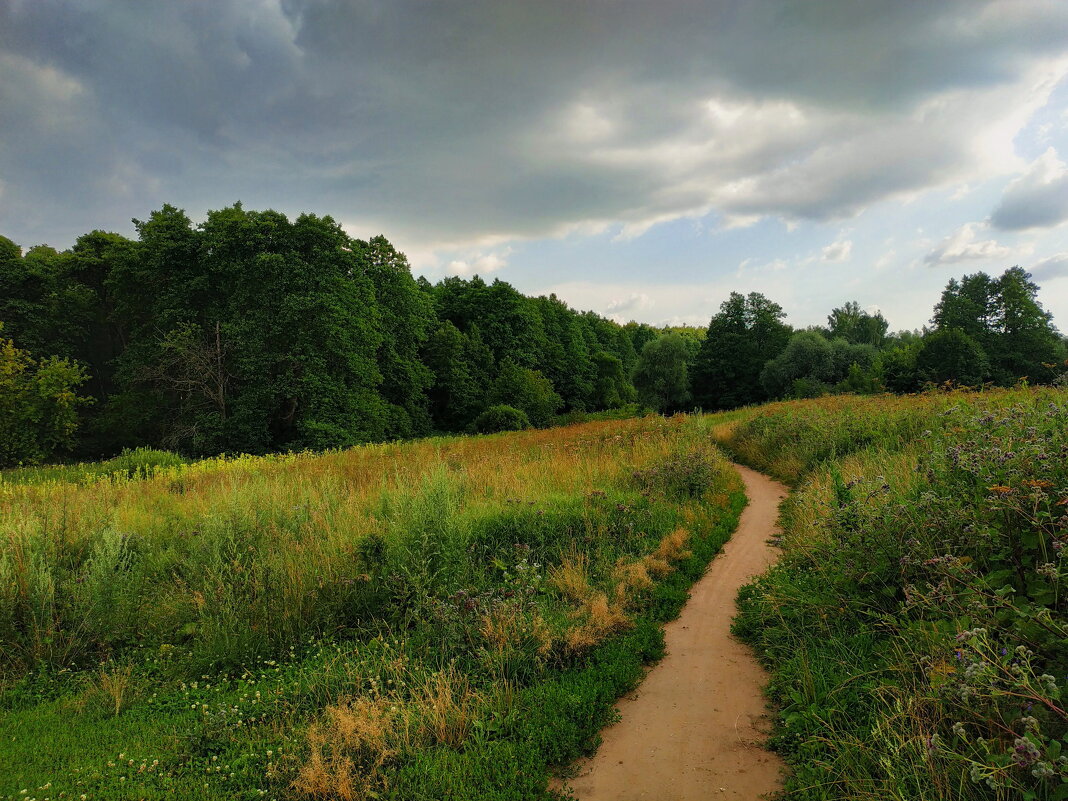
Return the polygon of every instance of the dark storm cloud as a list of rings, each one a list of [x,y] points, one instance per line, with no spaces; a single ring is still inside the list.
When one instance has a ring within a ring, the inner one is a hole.
[[[1040,261],[1029,268],[1029,271],[1034,279],[1040,281],[1048,281],[1058,278],[1068,278],[1068,252],[1056,254]]]
[[[1019,177],[1009,184],[991,219],[994,225],[1005,230],[1020,230],[1051,227],[1068,221],[1068,166],[1059,160],[1055,151],[1051,147]]]
[[[116,226],[167,201],[185,205],[194,215],[240,198],[250,205],[314,210],[430,243],[551,234],[572,225],[620,221],[635,227],[697,211],[823,219],[851,214],[886,196],[923,188],[975,168],[974,132],[988,123],[983,100],[1012,106],[1042,63],[1067,50],[1068,9],[1052,2],[825,2],[753,0],[648,3],[644,0],[421,2],[417,0],[179,0],[175,2],[0,0],[0,225],[25,244],[45,239],[66,245],[75,234],[100,225]]]

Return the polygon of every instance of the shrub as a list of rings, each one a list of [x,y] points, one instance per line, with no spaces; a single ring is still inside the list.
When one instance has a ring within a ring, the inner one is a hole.
[[[37,361],[26,351],[16,347],[11,339],[2,338],[3,326],[0,322],[0,468],[22,464],[36,464],[72,447],[78,424],[78,409],[90,400],[77,395],[75,390],[89,378],[82,367],[65,359],[49,358]]]
[[[531,427],[530,421],[524,412],[514,407],[502,404],[498,404],[488,408],[478,415],[474,422],[475,431],[484,434],[527,429]]]
[[[102,475],[112,475],[117,473],[132,478],[152,476],[158,468],[174,467],[185,464],[186,460],[177,454],[169,451],[141,447],[134,449],[124,449],[118,456],[100,463],[95,468],[95,472]]]

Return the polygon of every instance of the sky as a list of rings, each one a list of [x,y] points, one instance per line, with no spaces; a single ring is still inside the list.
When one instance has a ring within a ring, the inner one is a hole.
[[[1032,273],[1057,327],[1068,332],[1068,6],[1063,0],[434,0],[0,0],[0,232],[25,247],[45,243],[64,249],[93,228],[133,235],[132,221],[170,202],[195,219],[240,200],[246,208],[329,214],[357,238],[383,233],[409,256],[414,272],[435,281],[447,275],[499,277],[527,293],[549,294],[621,321],[704,325],[731,291],[759,291],[782,305],[794,326],[823,323],[830,310],[850,300],[883,312],[894,330],[922,327],[949,278],[1019,265]]]

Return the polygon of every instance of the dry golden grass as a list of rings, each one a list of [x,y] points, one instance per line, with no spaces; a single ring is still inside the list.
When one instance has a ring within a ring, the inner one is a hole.
[[[576,611],[581,623],[568,629],[564,637],[564,642],[569,650],[578,653],[598,644],[611,635],[627,629],[633,624],[626,612],[623,604],[618,601],[610,601],[606,593],[596,592]]]
[[[684,560],[692,556],[692,551],[688,550],[687,546],[690,540],[690,532],[683,528],[677,528],[662,538],[653,556],[668,562]]]
[[[533,638],[538,644],[538,653],[543,656],[551,652],[554,641],[552,631],[539,612],[534,612],[528,616],[514,606],[498,606],[482,617],[479,629],[488,651],[492,654],[500,656],[520,647],[527,638]]]
[[[552,568],[549,575],[549,582],[565,599],[574,604],[581,604],[590,596],[593,591],[589,581],[588,562],[586,555],[576,550],[565,555],[561,560],[560,564]]]
[[[622,605],[627,605],[639,594],[652,588],[654,583],[643,560],[633,561],[620,560],[616,565],[613,571],[612,578],[615,583],[614,594],[616,602]]]
[[[132,680],[132,667],[128,666],[123,668],[117,668],[110,671],[102,671],[98,681],[100,690],[108,699],[114,716],[118,716],[131,701],[133,693]]]
[[[412,702],[420,723],[419,732],[434,743],[456,748],[461,746],[473,729],[478,709],[483,700],[482,695],[474,690],[467,676],[451,666],[446,670],[435,673],[414,689]]]
[[[349,801],[376,797],[385,784],[382,767],[399,752],[396,746],[399,731],[405,729],[401,709],[386,698],[360,697],[327,707],[320,719],[309,727],[307,733],[309,754],[292,786],[299,794],[313,798]]]

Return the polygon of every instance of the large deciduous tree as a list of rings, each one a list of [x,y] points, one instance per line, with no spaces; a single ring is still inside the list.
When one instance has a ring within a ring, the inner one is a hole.
[[[765,401],[768,396],[760,380],[761,371],[766,363],[782,352],[790,338],[791,330],[783,321],[785,314],[780,306],[759,293],[751,293],[747,296],[732,292],[729,298],[721,304],[720,310],[710,321],[707,333],[694,360],[691,379],[695,404],[709,410],[730,408]]]
[[[1035,382],[1049,382],[1056,374],[1055,363],[1063,358],[1059,338],[1051,317],[1037,300],[1038,287],[1027,272],[1014,266],[995,279],[984,273],[964,276],[961,280],[951,279],[935,308],[932,322],[936,331],[960,330],[981,348],[987,360],[989,378],[1000,385],[1010,385],[1022,378]]]
[[[383,378],[380,391],[389,407],[387,434],[390,438],[426,435],[432,427],[427,392],[434,379],[433,373],[420,359],[421,351],[436,321],[432,300],[419,286],[413,277],[406,257],[395,249],[384,236],[377,236],[367,241],[356,241],[360,267],[372,281],[379,312],[382,336],[378,354],[378,365]]]
[[[678,333],[669,333],[647,343],[640,354],[632,379],[641,402],[661,413],[671,413],[687,408],[691,400],[688,366],[690,351],[686,339]]]

